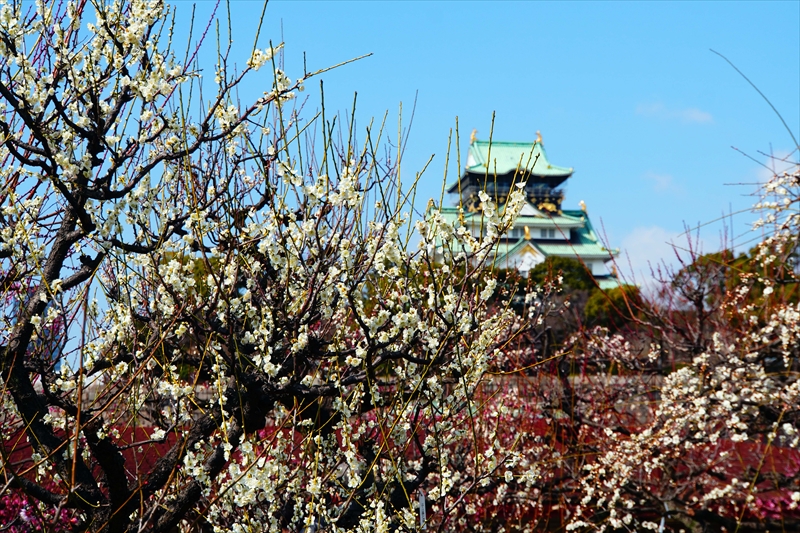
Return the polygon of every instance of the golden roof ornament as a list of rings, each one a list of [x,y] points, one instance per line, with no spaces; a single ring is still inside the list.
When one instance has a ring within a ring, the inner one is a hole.
[[[579,203],[581,210],[585,213],[587,213],[587,208],[586,204],[582,199]]]
[[[473,129],[470,136],[470,143],[473,143],[476,139],[477,134],[478,130],[477,129]]]
[[[524,226],[524,236],[525,240],[531,240],[531,236],[530,229],[528,226]]]
[[[536,142],[541,144],[543,141],[542,135],[541,135],[540,131],[537,130],[536,135],[537,135]]]
[[[466,208],[469,213],[473,213],[482,211],[482,204],[479,197],[476,193],[472,193],[466,201]]]
[[[550,214],[557,213],[558,209],[556,205],[554,203],[547,201],[540,203],[537,207],[542,211],[544,211],[550,213]]]

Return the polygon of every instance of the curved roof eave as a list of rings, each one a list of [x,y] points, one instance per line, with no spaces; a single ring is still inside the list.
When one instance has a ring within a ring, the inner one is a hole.
[[[532,142],[517,142],[487,141],[473,140],[470,144],[467,163],[465,171],[484,176],[488,171],[490,175],[499,175],[513,173],[521,170],[534,176],[549,177],[569,177],[573,172],[573,168],[554,165],[549,162],[541,140]]]

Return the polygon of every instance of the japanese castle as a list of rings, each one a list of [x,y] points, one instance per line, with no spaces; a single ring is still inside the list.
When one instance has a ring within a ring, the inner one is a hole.
[[[455,207],[443,207],[441,213],[451,223],[460,219],[477,237],[481,234],[482,220],[482,208],[478,193],[483,190],[501,207],[515,183],[524,183],[527,201],[513,227],[501,238],[496,251],[495,266],[499,268],[515,268],[526,276],[529,270],[549,256],[579,258],[603,289],[619,286],[614,268],[608,269],[606,265],[620,250],[607,250],[599,240],[589,219],[584,202],[580,201],[581,209],[569,210],[562,208],[564,193],[561,187],[572,174],[574,169],[554,165],[549,162],[539,133],[534,143],[485,141],[477,140],[473,131],[465,171],[458,181],[448,187],[447,193],[459,195],[459,205]]]

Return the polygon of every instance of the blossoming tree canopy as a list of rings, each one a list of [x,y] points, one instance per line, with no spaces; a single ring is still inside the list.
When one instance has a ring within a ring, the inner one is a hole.
[[[497,461],[471,465],[471,482],[454,487],[450,444],[469,440],[469,420],[480,411],[472,396],[504,339],[525,326],[507,306],[488,305],[496,287],[483,268],[494,242],[479,242],[432,211],[412,226],[421,236],[418,249],[408,248],[410,196],[372,152],[379,138],[333,144],[339,133],[326,123],[318,146],[297,130],[290,100],[311,74],[294,81],[275,67],[272,48],[258,49],[236,70],[231,59],[220,53],[213,95],[193,62],[197,50],[176,54],[171,47],[170,8],[159,0],[114,2],[2,3],[0,10],[0,175],[0,261],[5,313],[16,318],[3,324],[0,351],[2,375],[2,493],[25,499],[27,521],[94,531],[171,531],[175,528],[239,528],[254,531],[310,530],[325,524],[338,529],[417,527],[419,487],[428,494],[428,520],[441,520],[464,493],[498,472],[508,455],[493,449]],[[272,71],[272,86],[251,105],[240,105],[235,91],[258,68]],[[508,228],[523,199],[513,197],[504,210],[487,209],[487,224]],[[433,262],[433,242],[446,242],[446,255]],[[531,297],[524,313],[537,313]]]

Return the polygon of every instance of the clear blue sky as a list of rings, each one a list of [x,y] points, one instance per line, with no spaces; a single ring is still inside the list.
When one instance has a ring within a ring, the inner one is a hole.
[[[566,190],[565,206],[574,208],[584,199],[596,227],[603,226],[611,245],[626,251],[637,270],[670,254],[666,241],[676,238],[684,229],[751,206],[754,187],[725,185],[763,181],[765,174],[762,168],[731,148],[736,147],[768,165],[767,152],[798,159],[791,138],[776,115],[743,78],[709,48],[724,54],[770,98],[796,136],[800,137],[800,2],[476,2],[388,2],[276,1],[268,4],[261,42],[285,42],[287,74],[293,78],[301,71],[304,51],[309,71],[372,52],[373,56],[324,75],[327,111],[348,111],[358,91],[358,125],[365,126],[371,116],[381,117],[388,110],[395,131],[399,102],[407,118],[417,94],[416,112],[404,160],[403,175],[413,176],[434,153],[436,158],[423,179],[420,204],[439,197],[449,130],[459,117],[463,155],[473,128],[481,139],[489,136],[492,113],[496,113],[494,140],[531,141],[540,129],[551,163],[576,168]],[[261,2],[232,1],[231,9],[236,45],[251,47]],[[700,233],[706,251],[720,247],[721,225],[712,223]],[[753,214],[736,215],[731,232],[743,243]],[[318,81],[308,83],[309,111],[316,109]],[[199,18],[211,13],[212,1],[198,4]],[[187,13],[189,2],[180,2],[180,13]],[[454,180],[457,169],[453,164],[447,181]]]

